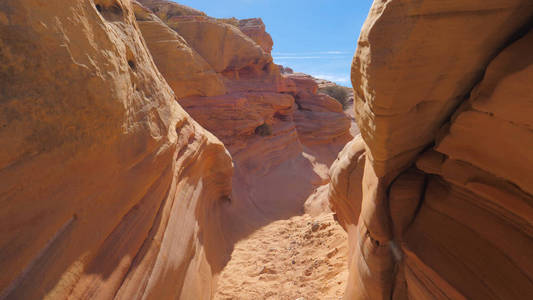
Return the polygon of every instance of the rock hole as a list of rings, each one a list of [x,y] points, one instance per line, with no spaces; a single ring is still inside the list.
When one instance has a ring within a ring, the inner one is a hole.
[[[120,15],[124,14],[122,9],[118,4],[115,4],[111,6],[110,11],[115,14]]]
[[[256,76],[258,73],[258,71],[254,68],[250,66],[247,66],[237,71],[238,73],[238,78],[236,79],[243,78],[250,78]]]
[[[118,3],[111,4],[113,0],[97,0],[98,3],[95,3],[95,7],[102,17],[108,21],[114,22],[115,21],[121,21],[122,18],[124,14],[123,9]]]
[[[128,64],[130,68],[134,71],[136,70],[136,66],[134,61],[132,60],[128,60]]]
[[[271,125],[270,125],[266,123],[261,124],[263,125],[258,126],[255,130],[255,134],[262,136],[268,136],[272,135],[272,129]]]
[[[288,115],[285,115],[278,112],[277,111],[274,115],[274,119],[275,118],[282,121],[288,121],[290,119]]]

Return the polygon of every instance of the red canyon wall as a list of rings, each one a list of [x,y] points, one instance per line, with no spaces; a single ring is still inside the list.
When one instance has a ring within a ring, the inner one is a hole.
[[[346,146],[331,170],[330,202],[349,234],[351,248],[349,281],[345,299],[533,299],[533,119],[532,82],[533,78],[533,2],[519,0],[469,1],[425,1],[375,0],[361,34],[352,67],[356,117],[362,136]]]

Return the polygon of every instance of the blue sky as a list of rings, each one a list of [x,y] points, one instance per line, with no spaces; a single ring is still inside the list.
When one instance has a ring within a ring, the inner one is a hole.
[[[177,0],[176,2],[201,10],[210,16],[220,18],[235,17],[240,19],[258,17],[262,18],[274,41],[273,55],[275,63],[284,65],[292,68],[296,71],[310,74],[317,77],[334,81],[341,85],[350,86],[350,67],[358,36],[362,25],[368,13],[372,0]]]

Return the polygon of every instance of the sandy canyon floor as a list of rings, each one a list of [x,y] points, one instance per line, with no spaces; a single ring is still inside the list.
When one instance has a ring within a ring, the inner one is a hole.
[[[304,300],[319,299],[342,299],[346,279],[348,274],[346,266],[347,248],[347,236],[343,229],[335,222],[331,213],[324,213],[315,217],[307,214],[273,222],[259,229],[249,236],[236,244],[231,259],[219,277],[218,289],[215,299],[223,300],[234,299],[299,299]]]

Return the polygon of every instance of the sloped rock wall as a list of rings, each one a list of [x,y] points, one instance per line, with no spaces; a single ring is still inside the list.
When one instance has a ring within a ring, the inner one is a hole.
[[[111,299],[170,298],[209,299],[215,290],[212,275],[223,266],[225,258],[220,227],[220,209],[231,195],[232,161],[221,142],[203,129],[177,104],[175,95],[155,66],[136,23],[131,3],[123,0],[65,1],[7,0],[0,3],[0,141],[2,149],[0,156],[0,260],[3,272],[0,276],[0,299]]]

